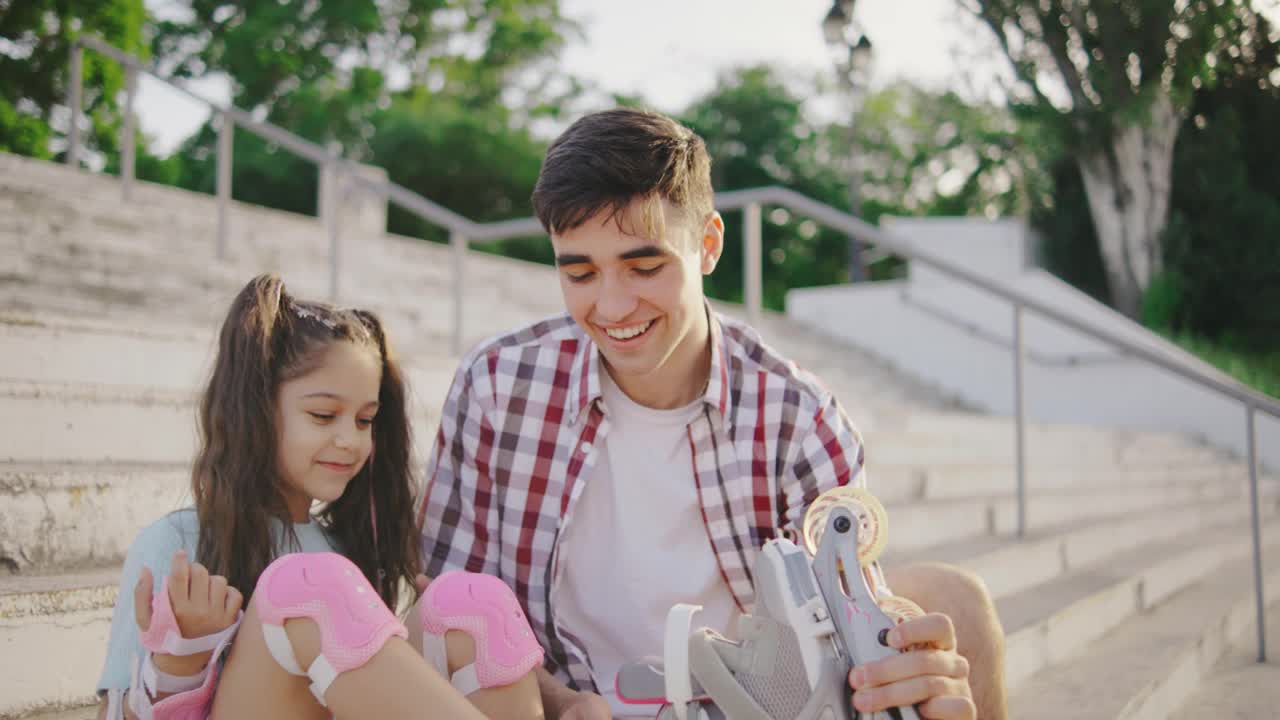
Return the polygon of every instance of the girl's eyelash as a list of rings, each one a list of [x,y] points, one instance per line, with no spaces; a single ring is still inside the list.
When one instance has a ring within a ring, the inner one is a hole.
[[[333,414],[320,413],[314,412],[307,413],[317,420],[332,420],[334,416]]]
[[[649,268],[634,268],[635,272],[645,277],[656,275],[659,271],[663,269],[664,265],[659,265]]]
[[[590,272],[578,275],[571,274],[567,274],[568,279],[572,282],[577,283],[584,282],[592,277],[595,273]]]

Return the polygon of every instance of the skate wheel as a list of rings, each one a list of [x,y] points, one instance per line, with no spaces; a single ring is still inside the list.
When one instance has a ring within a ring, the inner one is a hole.
[[[858,519],[859,525],[858,559],[863,566],[869,565],[879,557],[887,541],[887,513],[877,498],[864,488],[848,486],[841,486],[825,492],[814,501],[806,513],[803,528],[803,536],[805,547],[811,555],[816,553],[830,513],[835,507],[845,507]]]
[[[896,625],[911,619],[922,617],[925,613],[916,603],[904,597],[892,596],[879,599],[878,604],[882,611],[893,620]]]

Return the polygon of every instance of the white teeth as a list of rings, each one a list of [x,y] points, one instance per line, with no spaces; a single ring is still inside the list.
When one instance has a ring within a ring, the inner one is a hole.
[[[624,340],[632,338],[641,334],[647,330],[653,321],[651,320],[643,324],[624,328],[611,328],[605,330],[606,334],[615,339]]]

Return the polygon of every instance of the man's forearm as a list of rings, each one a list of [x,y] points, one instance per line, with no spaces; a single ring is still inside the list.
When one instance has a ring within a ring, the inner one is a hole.
[[[535,671],[545,714],[548,720],[558,720],[565,708],[569,706],[579,693],[557,679],[542,667],[538,667]]]

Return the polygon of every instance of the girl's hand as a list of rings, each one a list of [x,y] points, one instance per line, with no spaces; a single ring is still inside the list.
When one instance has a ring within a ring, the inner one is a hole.
[[[225,576],[211,575],[203,565],[188,561],[185,551],[179,550],[173,556],[166,584],[170,602],[182,637],[191,639],[214,634],[231,626],[235,621],[243,600],[241,592],[228,586]],[[195,675],[206,665],[212,653],[204,652],[188,656],[154,655],[153,660],[160,671],[176,675]],[[134,593],[135,619],[140,631],[144,632],[150,627],[153,579],[150,570],[144,566]]]

